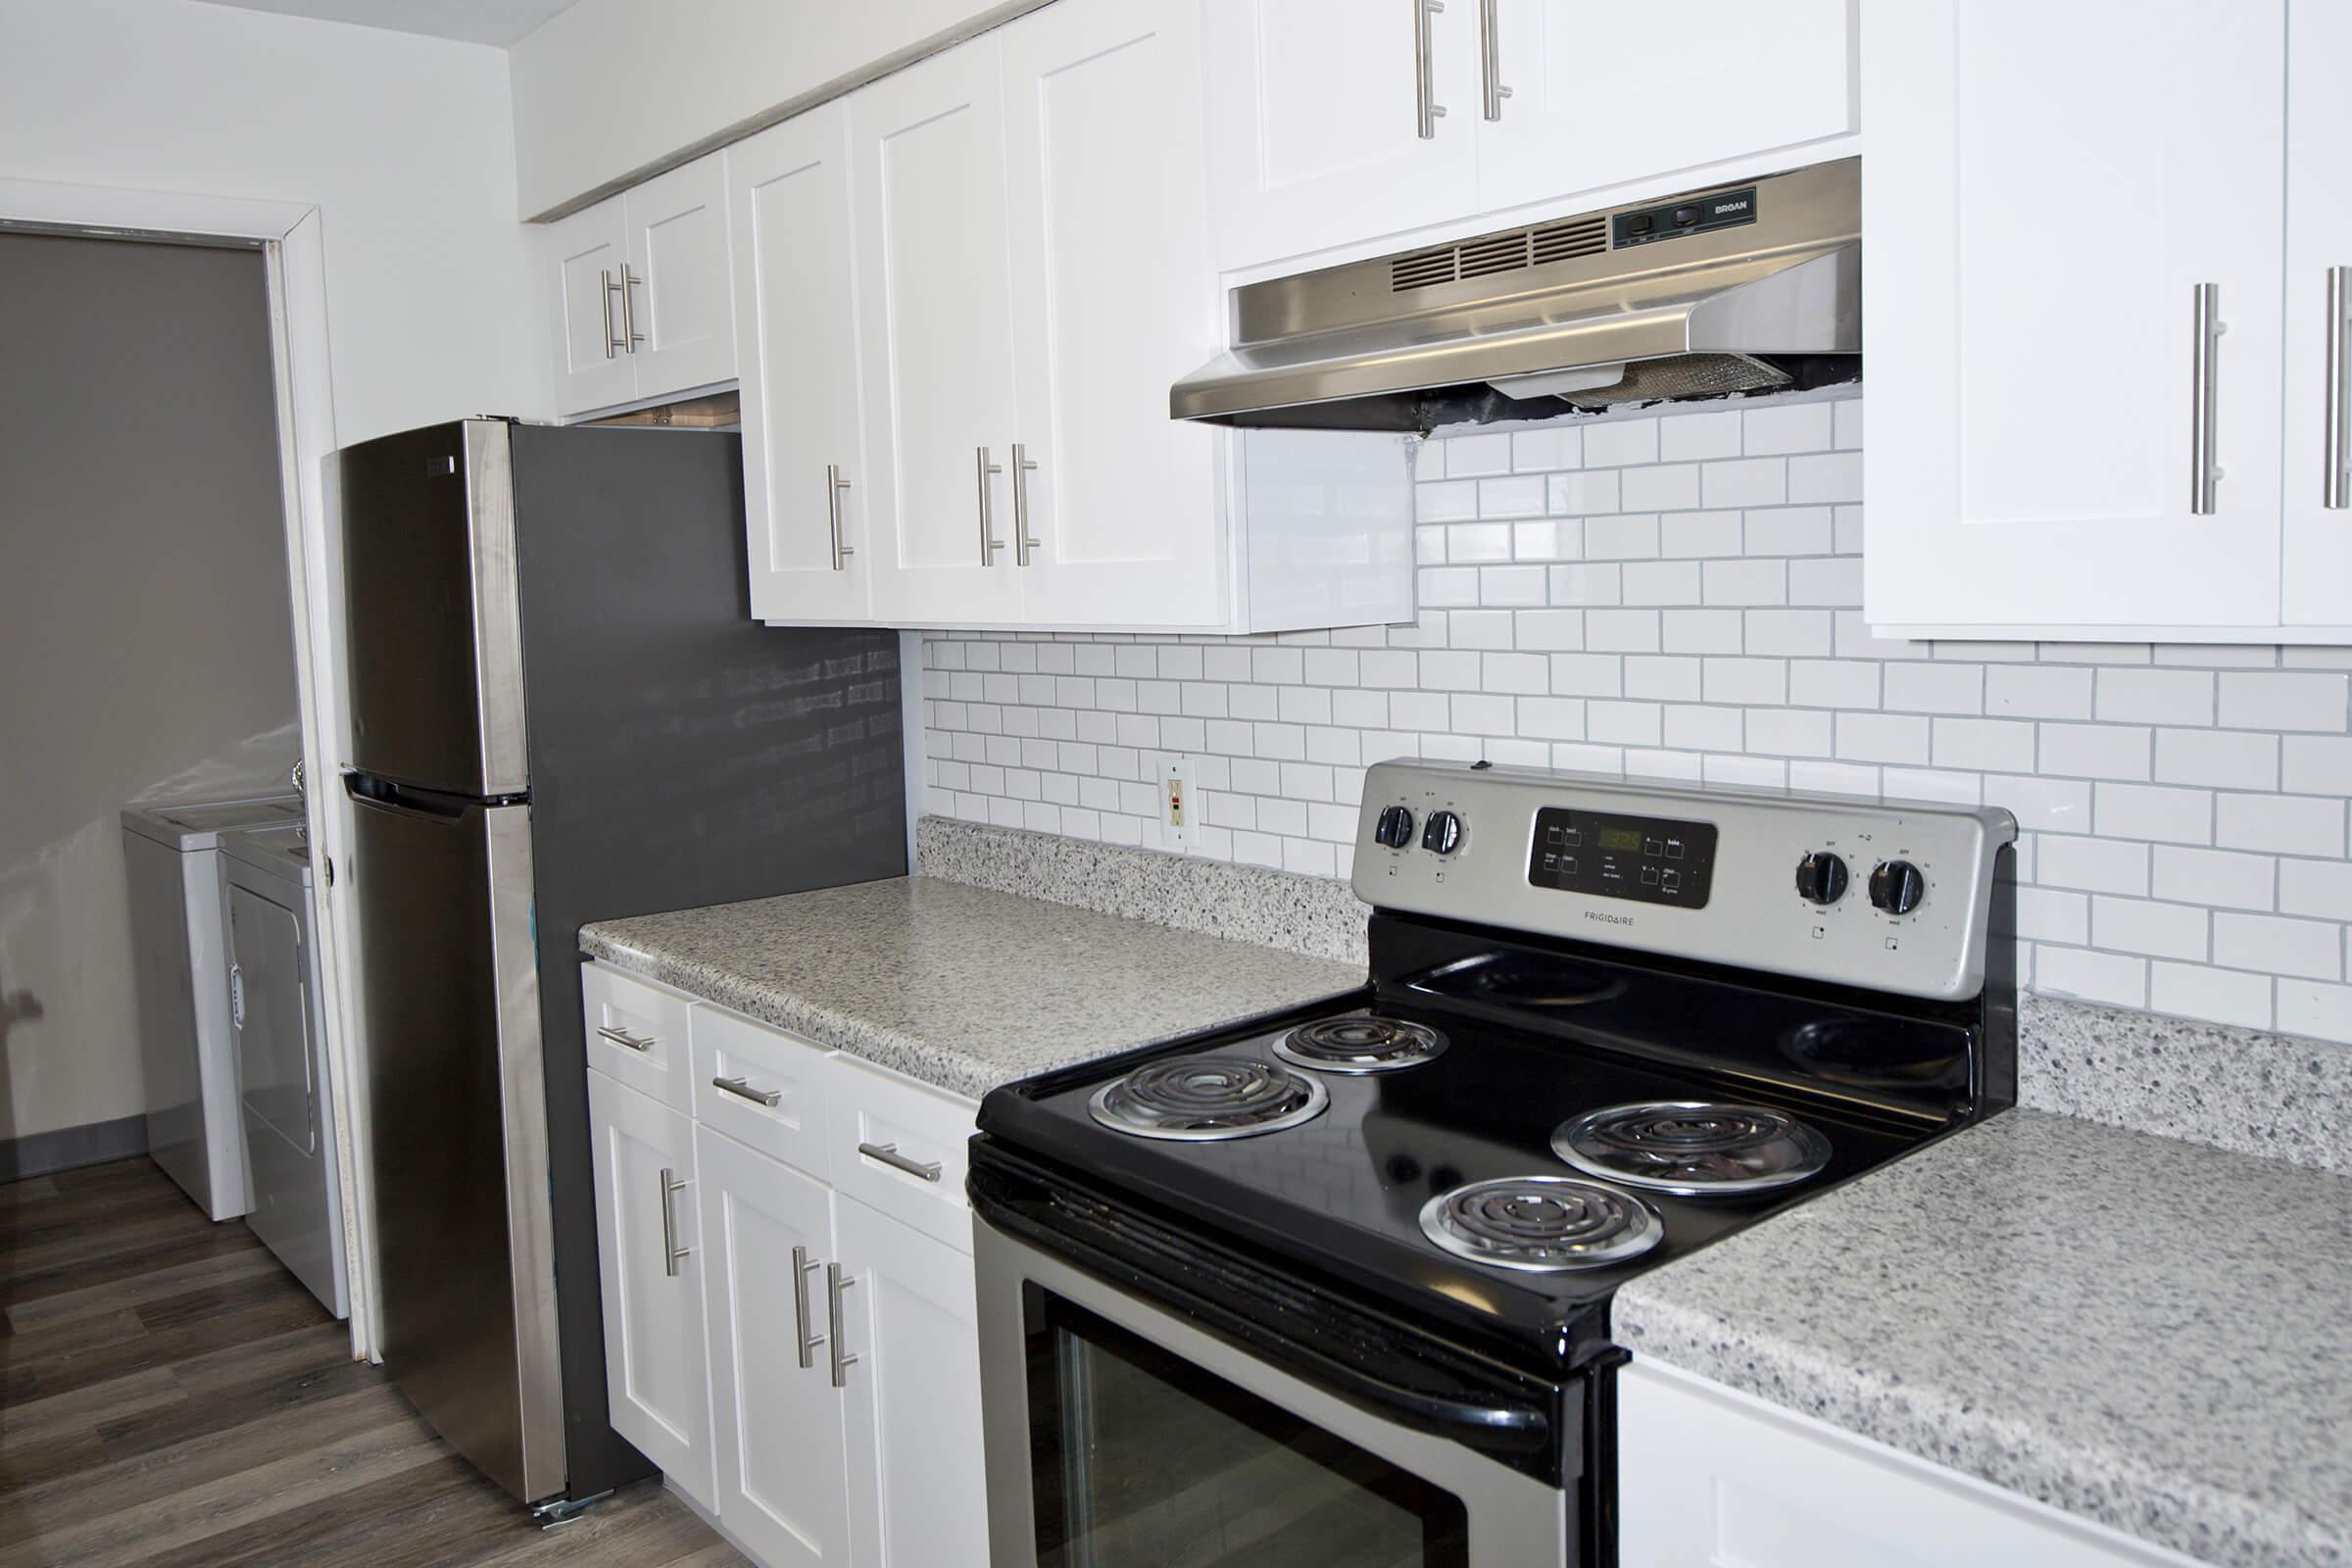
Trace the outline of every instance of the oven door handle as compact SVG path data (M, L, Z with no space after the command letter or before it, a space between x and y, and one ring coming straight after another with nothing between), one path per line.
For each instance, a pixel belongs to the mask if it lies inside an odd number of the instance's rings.
M1333 1392L1376 1410L1385 1418L1433 1436L1456 1440L1475 1440L1476 1446L1486 1449L1538 1450L1549 1445L1551 1422L1548 1412L1532 1406L1460 1400L1384 1379L1348 1363L1299 1347L1288 1346L1272 1354L1264 1344L1251 1344L1250 1348L1277 1366L1284 1365Z

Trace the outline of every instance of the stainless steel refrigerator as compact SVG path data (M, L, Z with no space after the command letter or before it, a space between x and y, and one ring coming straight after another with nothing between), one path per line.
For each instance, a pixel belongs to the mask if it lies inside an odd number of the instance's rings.
M584 1499L652 1469L608 1422L576 932L583 922L897 875L906 869L897 640L889 631L769 629L749 617L739 437L728 433L650 428L557 428L472 418L344 448L329 462L330 498L340 521L348 617L354 841L346 872L357 915L384 1364L405 1394L451 1444L520 1500Z

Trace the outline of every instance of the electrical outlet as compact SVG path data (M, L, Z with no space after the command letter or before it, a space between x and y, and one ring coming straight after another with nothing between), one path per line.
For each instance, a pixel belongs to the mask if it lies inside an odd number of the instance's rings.
M1167 759L1162 771L1162 842L1164 847L1189 850L1198 843L1198 823L1201 805L1195 787L1193 760L1188 756Z

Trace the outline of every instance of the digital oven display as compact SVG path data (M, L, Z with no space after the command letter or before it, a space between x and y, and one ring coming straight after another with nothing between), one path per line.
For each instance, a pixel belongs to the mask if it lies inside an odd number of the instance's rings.
M1542 808L1537 814L1528 876L1531 886L1690 908L1703 907L1708 901L1718 829L1707 823L1622 815L1559 808Z

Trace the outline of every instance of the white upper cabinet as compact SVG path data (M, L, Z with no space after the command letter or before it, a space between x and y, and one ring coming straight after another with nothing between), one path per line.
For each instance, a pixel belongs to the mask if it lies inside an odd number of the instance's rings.
M613 196L549 226L546 242L548 266L552 274L556 353L555 387L559 411L566 414L625 403L634 397L635 371L622 331L622 311L616 297L624 290L628 246L622 197Z
M1018 447L1005 459L1013 505L1005 538L1023 577L1025 618L1040 622L1200 626L1221 620L1225 563L1217 431L1168 417L1168 387L1219 348L1218 288L1208 250L1198 86L1199 14L1193 0L1092 0L1051 7L1002 31Z
M2280 599L2280 461L2285 31L2284 0L2149 5L2143 0L1865 0L1862 81L1871 147L1864 161L1865 368L1872 401L1867 466L1866 619L1897 635L2203 637L2278 627ZM2322 270L2315 260L2292 279L2300 309L2288 331L2320 337ZM2301 427L2317 434L2317 361L2290 388ZM2318 495L2317 456L2291 475L2298 494Z
M1668 173L1740 156L1844 134L1854 128L1849 0L1656 0L1562 3L1558 0L1466 0L1458 9L1483 23L1483 59L1493 60L1461 113L1479 115L1478 186L1481 210L1492 212ZM1626 133L1601 133L1600 127L1627 127Z
M864 545L867 462L860 384L847 103L835 103L778 125L730 149L726 161L731 220L752 613L764 620L858 620L869 615L871 552Z
M1020 616L1022 584L1009 533L1015 473L1009 467L1015 425L1001 74L994 38L983 38L886 78L851 98L851 153L862 289L859 299L870 482L867 509L875 616L888 623L920 624L946 619L1011 620Z
M1539 203L1844 134L1854 129L1850 9L1840 0L1205 0L1205 99L1218 266L1238 269Z
M2328 640L2343 640L2352 617L2352 344L2346 343L2347 314L2352 312L2352 177L2347 174L2345 153L2352 145L2352 96L2342 85L2342 62L2352 58L2352 6L2297 0L2288 17L2286 226L2284 284L2284 422L2282 618L2287 626L2334 626Z
M713 153L549 226L547 251L554 275L557 407L566 416L653 400L729 381L737 374L723 156Z
M1230 269L1437 222L1475 210L1479 66L1478 0L1438 7L1427 0L1204 0L1205 103L1219 266Z

